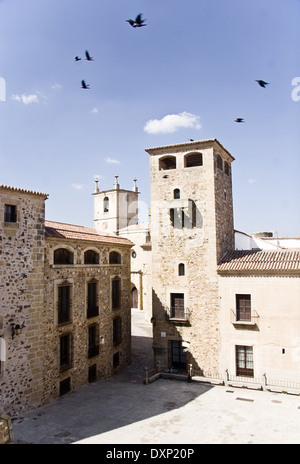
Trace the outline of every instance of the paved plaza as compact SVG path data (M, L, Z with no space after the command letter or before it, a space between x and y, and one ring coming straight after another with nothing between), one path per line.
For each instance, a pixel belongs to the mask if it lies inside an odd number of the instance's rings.
M152 366L152 355L151 324L146 320L143 311L132 310L133 329L132 334L132 364L124 371L107 380L91 383L73 392L59 398L49 405L12 420L15 443L46 444L68 444L72 443L95 444L143 444L147 445L170 444L178 445L195 444L248 444L253 443L284 444L300 443L300 397L298 396L203 384L194 382L160 379L148 385L143 385L143 368Z

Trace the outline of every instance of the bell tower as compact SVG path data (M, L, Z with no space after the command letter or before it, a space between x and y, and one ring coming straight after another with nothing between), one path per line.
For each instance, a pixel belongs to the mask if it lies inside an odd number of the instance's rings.
M116 175L114 184L112 189L99 191L98 180L95 181L95 189L93 194L94 198L94 227L99 232L106 232L118 234L119 230L130 225L134 225L138 224L138 189L136 184L137 180L135 177L134 181L134 185L132 190L121 189L118 180L119 175Z

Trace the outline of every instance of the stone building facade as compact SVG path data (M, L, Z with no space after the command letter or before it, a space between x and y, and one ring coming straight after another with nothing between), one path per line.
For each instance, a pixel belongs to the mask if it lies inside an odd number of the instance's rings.
M151 194L152 279L153 330L155 363L163 367L170 367L186 370L187 364L191 364L194 370L207 375L217 368L220 347L219 295L217 264L225 251L234 248L231 167L234 157L215 139L161 147L146 149L150 156ZM184 349L184 343L190 347L188 355Z
M1 370L0 374L1 410L9 415L16 415L39 406L90 381L106 378L129 364L131 359L130 251L132 244L128 239L97 232L89 228L45 221L45 201L48 195L1 185L0 190L1 243L0 262L1 311L0 316L0 348Z

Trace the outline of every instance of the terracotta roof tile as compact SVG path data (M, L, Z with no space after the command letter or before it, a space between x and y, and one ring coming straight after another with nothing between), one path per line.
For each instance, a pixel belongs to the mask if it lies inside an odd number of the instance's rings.
M125 238L120 237L112 234L107 233L99 234L95 229L69 224L50 221L45 220L45 232L46 238L53 238L72 239L81 240L102 242L119 244L124 245L133 245L131 241Z
M266 250L234 250L226 253L221 260L218 266L218 272L244 272L255 271L259 272L268 271L295 271L300 272L300 250L264 251Z
M40 196L46 197L44 198L47 199L49 195L47 193L43 193L31 190L24 189L20 188L1 184L0 186L0 190L13 192L16 193L21 193Z

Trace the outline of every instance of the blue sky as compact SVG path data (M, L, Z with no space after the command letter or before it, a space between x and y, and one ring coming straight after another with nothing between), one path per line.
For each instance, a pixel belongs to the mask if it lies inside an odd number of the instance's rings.
M133 188L133 178L137 177L141 200L150 207L149 155L145 152L146 148L201 139L217 138L236 159L233 165L234 222L237 229L249 233L260 231L276 231L279 236L300 236L299 183L300 161L300 67L300 0L90 0L0 0L0 172L0 183L49 193L46 203L46 219L93 227L93 193L95 176L99 177L99 189L111 189L117 173L121 188ZM132 28L125 19L134 18L141 12L148 26L138 29ZM255 79L262 79L270 83L265 90L257 85ZM93 62L84 61L85 49L95 58ZM80 89L82 78L91 86L89 90ZM246 123L238 124L233 121L242 116ZM77 63L73 60L76 54L83 59ZM3 96L3 81L5 85L5 100Z

